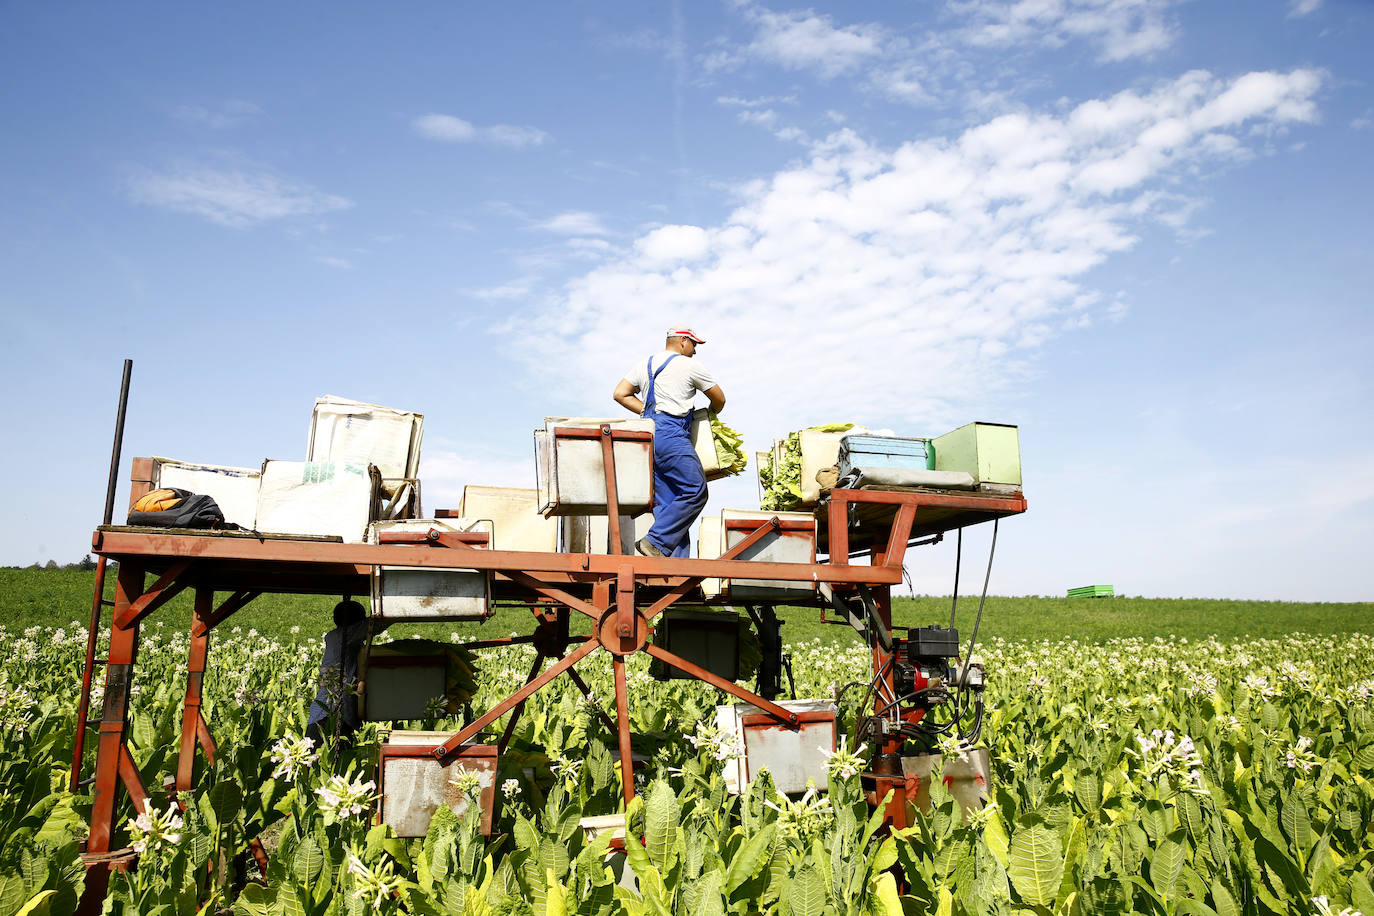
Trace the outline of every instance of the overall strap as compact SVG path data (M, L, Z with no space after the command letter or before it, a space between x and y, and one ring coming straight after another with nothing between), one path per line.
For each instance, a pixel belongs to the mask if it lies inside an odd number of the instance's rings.
M671 361L681 354L674 353L660 365L657 371L653 371L651 356L647 362L646 373L649 377L645 399L645 414L656 411L656 404L655 387L657 378Z

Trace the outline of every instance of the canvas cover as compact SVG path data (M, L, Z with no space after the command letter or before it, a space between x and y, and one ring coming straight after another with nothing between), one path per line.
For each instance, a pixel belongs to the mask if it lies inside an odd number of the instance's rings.
M306 459L312 462L351 462L375 465L384 479L417 478L423 425L423 414L327 395L315 401Z
M338 536L348 543L360 543L365 540L376 498L376 480L368 465L355 462L302 462L269 460L264 463L261 475L255 527L259 532L301 535Z
M464 489L458 512L465 519L486 519L492 522L492 549L510 551L556 552L558 544L559 523L557 519L544 517L539 511L539 492L534 489L467 485Z

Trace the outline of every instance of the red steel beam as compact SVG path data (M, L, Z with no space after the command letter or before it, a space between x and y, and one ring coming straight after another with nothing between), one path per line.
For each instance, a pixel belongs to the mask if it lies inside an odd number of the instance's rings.
M131 626L113 626L110 637L103 712L100 724L90 828L87 853L100 854L110 852L116 824L118 793L125 747L128 704L139 639L139 627L136 619ZM127 560L120 563L116 581L114 612L118 615L127 611L142 594L144 586L144 569L141 563Z
M126 743L120 747L119 770L119 776L130 796L135 809L140 815L147 811L150 796L129 750Z
M192 788L194 768L195 749L201 726L201 712L203 681L207 666L214 599L214 591L205 587L196 587L194 598L194 622L192 628L187 667L188 679L184 698L182 722L176 776L176 787L179 792L188 791Z
M633 567L627 564L621 566L618 572L616 582L616 604L617 634L623 639L628 639L633 636L635 627L635 580Z
M899 507L891 526L887 548L883 555L885 565L898 567L902 567L905 552L907 548L911 529L916 517L917 507L910 503L902 503Z
M501 737L497 743L498 754L503 753L523 712L524 702L522 701L514 706L509 719ZM542 653L536 652L536 656L526 680L527 684L536 677L546 658Z
M632 736L629 718L629 704L625 663L623 657L612 655L614 688L616 700L618 742L623 796L627 809L634 797L634 768L632 754Z
M730 560L712 560L593 554L571 554L486 550L459 551L420 550L400 545L376 545L277 540L259 541L248 539L117 531L104 531L100 554L117 558L166 557L235 560L259 563L264 562L354 564L359 566L398 565L443 569L495 570L515 579L514 573L586 573L615 576L621 564L630 563L638 577L676 578L681 577L771 579L786 581L861 584L899 584L902 571L882 567Z
M603 431L610 429L609 436L615 440L626 441L652 441L653 433L646 431L630 430L613 427L608 424L602 424L596 427L556 427L554 431L555 438L568 439L597 439L608 434Z
M621 527L614 453L614 439L610 425L602 425L600 429L607 501L609 542L607 550L609 554L622 555Z
M652 605L645 613L645 620L652 620L679 600L698 587L704 577L689 577L674 587L665 595ZM717 559L729 560L738 556L769 533L781 529L781 523L774 517L761 522L759 526L744 539Z
M230 616L240 610L257 597L261 595L261 591L245 590L240 590L225 599L220 606L207 616L203 621L197 616L196 626L203 626L207 632L217 626Z
M718 688L760 708L778 720L788 725L796 725L799 720L798 714L753 693L679 656L649 642L643 649L651 655L684 671L696 678L707 682Z
M594 620L598 620L605 609L599 609L561 590L546 584L535 577L513 570L509 570L505 573L510 579L558 602L571 609L576 610L590 617Z
M182 559L173 564L154 584L122 611L114 615L114 625L117 629L130 627L164 604L186 587L188 583L178 578L191 566L191 559Z
M102 609L104 602L104 586L108 562L102 556L97 566L93 591L92 607L89 619L86 654L82 674L82 688L76 719L77 726L73 738L73 751L69 791L75 793L79 790L89 712L89 702L94 673L97 646L101 627Z
M599 647L596 637L592 636L585 640L582 645L556 663L509 697L467 726L443 744L434 749L433 756L441 760L481 732L488 725L516 705L522 702L568 668Z

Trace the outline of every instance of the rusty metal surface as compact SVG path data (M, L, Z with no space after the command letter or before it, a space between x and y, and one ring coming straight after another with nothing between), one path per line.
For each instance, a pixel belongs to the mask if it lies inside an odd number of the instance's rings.
M932 522L926 515L933 507L993 516L1024 511L1024 499L834 490L825 518L843 550L833 563L759 561L742 558L767 539L809 534L811 524L753 520L733 526L744 537L718 560L487 550L460 537L375 545L343 543L326 539L101 527L93 540L102 556L120 559L96 769L89 850L96 857L111 850L120 789L127 789L139 809L148 797L127 746L129 687L137 653L140 621L178 590L193 586L197 593L176 781L179 789L191 784L196 741L212 759L215 746L201 712L200 693L213 627L261 593L275 591L308 594L363 593L374 566L404 566L439 574L453 570L478 570L491 579L491 597L513 598L531 607L537 622L536 635L473 644L535 642L540 655L526 684L458 732L413 745L388 745L382 751L383 818L403 835L421 836L436 805L463 801L450 796L449 771L455 766L490 768L491 780L482 783L484 829L491 828L496 747L469 744L494 722L565 672L587 693L572 666L603 647L612 655L623 793L627 801L635 795L624 656L642 650L760 708L766 714L751 718L744 730L746 747L790 761L808 759L809 747L834 743L834 724L790 711L647 642L649 620L695 593L702 578L767 580L809 588L816 581L847 587L873 586L878 618L890 626L889 586L901 581L901 560L912 531ZM887 528L872 543L873 565L848 565L848 518L851 505L887 514ZM918 779L895 772L877 778L899 791L887 813L890 824L905 825L908 795L914 796ZM594 636L570 641L567 620L573 610L593 618ZM884 693L892 694L890 654L877 647L872 660ZM886 741L880 751L895 754L901 744ZM576 434L588 441L602 432L594 429ZM150 587L144 581L148 572L162 574ZM215 609L214 592L227 595Z
M614 576L622 564L631 564L637 577L764 578L796 582L820 581L846 583L899 584L902 570L879 567L733 560L711 560L589 554L553 554L537 552L437 550L399 545L373 545L278 539L224 538L160 530L156 533L132 532L113 529L104 531L101 555L122 559L144 557L175 558L197 558L197 567L209 560L237 561L245 565L280 563L298 573L317 575L331 571L311 569L316 564L365 566L398 565L445 569L485 569L537 576L542 573L590 573Z
M945 760L941 768L941 778L946 788L959 803L965 818L970 814L982 809L990 794L990 754L985 747L965 752L961 757ZM942 758L938 753L901 758L903 774L918 780L916 793L908 801L925 812L932 810L929 795L931 774Z
M784 793L805 792L809 780L818 786L826 785L828 757L824 750L833 751L836 745L836 713L833 707L827 711L797 712L798 724L793 728L786 728L767 715L743 715L740 720L744 754L746 784L756 776L760 766L766 766L777 789Z
M426 836L434 813L442 803L462 818L470 802L454 783L454 778L465 772L477 775L480 789L478 801L482 811L482 832L490 835L494 804L498 757L494 746L478 746L466 748L458 754L441 761L431 751L449 734L426 732L392 732L392 742L382 746L380 765L381 822L391 826L399 837L409 838Z
M407 566L380 566L374 568L371 591L373 614L386 619L411 622L455 620L480 620L490 616L490 571L478 571L419 568Z

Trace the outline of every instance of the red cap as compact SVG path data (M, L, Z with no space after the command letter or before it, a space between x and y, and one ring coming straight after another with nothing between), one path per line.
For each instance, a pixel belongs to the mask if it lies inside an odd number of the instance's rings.
M671 337L683 337L691 340L698 344L704 344L705 340L698 335L688 326L684 324L677 324L668 329L666 336Z

